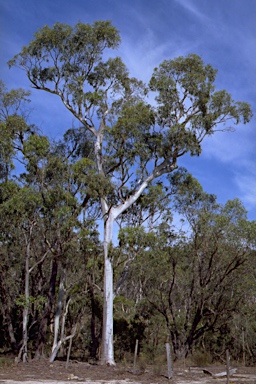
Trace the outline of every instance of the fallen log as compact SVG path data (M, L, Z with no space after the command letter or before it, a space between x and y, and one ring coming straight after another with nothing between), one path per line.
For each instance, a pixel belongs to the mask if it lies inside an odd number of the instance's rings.
M226 371L215 374L212 372L208 370L204 369L203 368L203 373L206 374L210 375L214 378L224 377L227 376L227 372ZM235 374L237 372L237 368L236 368L229 370L229 376L231 376Z

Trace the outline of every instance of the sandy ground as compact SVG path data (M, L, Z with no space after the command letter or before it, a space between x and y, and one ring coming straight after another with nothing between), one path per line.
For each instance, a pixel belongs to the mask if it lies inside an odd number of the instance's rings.
M89 380L71 380L67 381L57 380L52 381L48 380L28 380L24 381L10 380L0 380L0 384L41 384L39 383L48 384L64 384L75 383L79 382L81 384L139 384L143 383L140 381L136 381L128 379L122 380L96 380L98 381L87 379ZM197 380L184 380L175 378L171 380L166 379L166 383L185 384L226 384L227 380L226 378L218 379L206 379L202 378ZM237 375L233 376L230 380L230 384L256 384L256 375L251 375L244 376L246 375ZM151 383L154 384L159 382L155 381ZM147 384L151 384L150 382Z
M78 380L72 381L48 381L42 380L44 381L39 380L41 381L28 381L22 382L24 384L33 384L38 383L38 384L42 383L47 384L68 384L76 382L78 382L81 384L106 384L104 383L113 384L141 384L138 382L133 382L125 380L117 380L101 381L103 380L97 381L76 381ZM21 384L22 381L5 380L1 380L0 383L3 384Z
M0 384L38 384L42 383L47 384L66 384L70 383L93 384L161 384L167 383L178 384L226 384L227 380L226 377L217 378L207 375L203 372L203 367L174 367L173 376L173 380L168 380L166 366L159 369L156 367L147 367L144 371L140 371L135 374L132 373L132 368L121 365L114 367L108 367L84 363L72 362L66 370L64 362L57 361L51 364L46 360L44 361L31 362L25 364L21 363L17 365L13 364L4 367L0 367ZM256 384L256 367L238 367L237 371L230 379L230 384ZM214 373L218 373L225 370L225 366L212 366L205 368Z

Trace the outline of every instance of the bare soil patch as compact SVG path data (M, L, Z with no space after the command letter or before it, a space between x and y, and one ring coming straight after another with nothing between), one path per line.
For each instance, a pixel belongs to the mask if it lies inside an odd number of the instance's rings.
M180 384L222 384L226 383L226 378L220 378L216 379L203 373L203 368L195 367L174 367L174 376L172 380L168 380L167 376L167 369L163 368L161 372L158 368L150 366L134 375L131 368L119 364L115 367L109 367L85 363L71 362L66 370L65 362L57 361L50 363L46 360L40 360L27 363L12 364L4 367L0 367L0 384L14 384L18 382L22 382L28 384L42 383L51 384L58 384L79 382L89 384L103 384L107 383L111 384L161 384L165 383ZM256 367L238 367L236 374L230 380L230 384L256 384ZM225 366L215 366L206 368L213 373L225 371Z

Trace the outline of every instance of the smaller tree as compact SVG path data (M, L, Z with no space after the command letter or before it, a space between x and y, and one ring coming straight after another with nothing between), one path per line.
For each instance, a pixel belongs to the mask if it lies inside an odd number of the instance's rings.
M30 112L28 107L30 92L22 89L13 89L8 91L3 83L0 79L0 180L7 182L11 173L14 168L14 159L19 158L19 154L22 149L23 143L26 137L35 131L35 127L26 123Z
M184 358L196 343L209 331L214 332L232 319L232 315L238 311L239 302L244 299L245 292L242 288L242 273L246 267L251 250L252 242L253 224L246 220L246 211L238 200L230 201L223 207L216 203L214 196L205 194L198 183L193 181L189 175L186 176L187 182L194 185L194 194L187 184L180 187L180 193L176 202L180 212L186 217L190 226L190 235L188 239L181 234L175 236L165 225L161 224L150 247L133 265L134 286L140 281L144 295L153 306L164 318L170 334L176 358ZM147 258L147 264L143 261Z

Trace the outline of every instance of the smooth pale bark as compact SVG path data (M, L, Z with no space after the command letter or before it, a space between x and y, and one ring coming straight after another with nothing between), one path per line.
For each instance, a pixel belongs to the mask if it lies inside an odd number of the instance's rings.
M59 350L63 343L71 339L75 336L76 332L77 325L76 324L73 330L72 334L64 338L61 338L58 342L52 353L50 357L49 362L53 362Z
M74 337L76 330L77 325L75 325L74 329L71 336L66 337L64 336L65 324L66 317L68 312L68 308L71 301L71 299L69 299L66 305L65 311L62 318L62 326L60 339L58 341L58 334L56 331L59 331L59 321L60 316L57 317L57 320L55 326L57 325L58 328L56 328L55 329L55 334L57 333L57 336L52 348L52 352L50 358L49 357L49 362L53 362L55 359L59 350L62 346L64 342ZM56 316L55 319L56 321Z
M110 365L115 365L114 357L113 338L113 302L114 298L113 285L113 269L112 262L109 256L109 247L111 243L113 230L114 218L111 214L108 219L105 220L104 237L104 293L103 316L103 330L102 339L101 362Z
M52 349L52 353L56 347L58 343L58 339L60 324L60 318L63 304L64 290L65 292L64 285L65 273L63 272L61 276L59 288L58 301L57 307L55 315L54 324L54 339Z
M61 339L63 339L64 338L65 326L66 317L68 313L69 304L71 303L71 298L69 298L69 299L65 306L65 311L62 318L61 334Z

